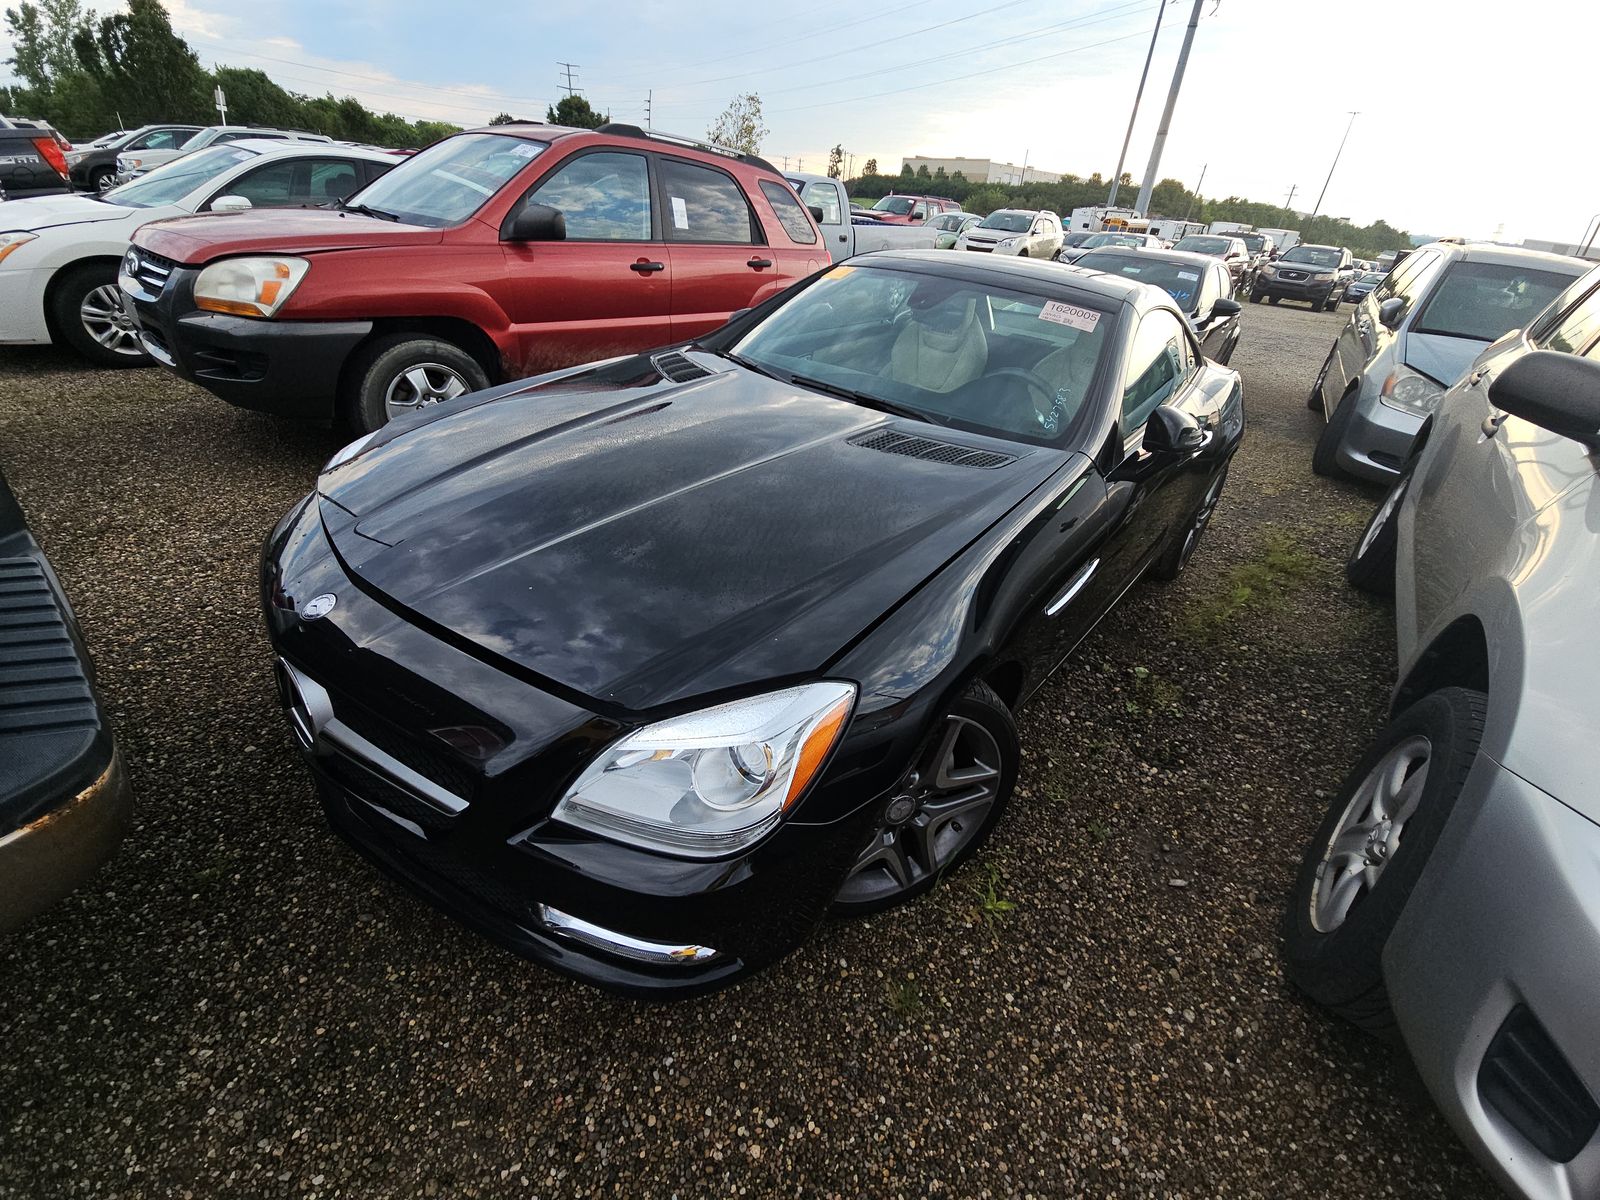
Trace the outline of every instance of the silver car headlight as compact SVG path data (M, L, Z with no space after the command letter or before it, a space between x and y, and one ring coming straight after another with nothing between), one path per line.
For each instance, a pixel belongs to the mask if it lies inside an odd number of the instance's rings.
M1380 392L1381 402L1397 410L1416 416L1426 416L1434 410L1446 389L1434 380L1401 364L1395 368L1385 380Z
M1319 272L1314 274L1312 278L1316 281L1324 282L1333 280L1335 277L1335 272Z
M1276 264L1269 262L1261 268L1262 275L1271 276L1276 275L1278 269Z
M307 274L310 264L306 259L294 257L241 257L224 259L206 266L195 280L194 289L195 306L203 310L246 316L271 317L282 307Z
M693 857L714 857L745 849L773 830L813 781L844 729L856 698L855 685L839 681L821 681L716 706L640 728L607 748L593 761L556 805L552 818L614 840L656 851Z
M998 248L1005 248L1012 247L1018 244L1021 239L1017 237L1012 237L1001 240L998 244Z

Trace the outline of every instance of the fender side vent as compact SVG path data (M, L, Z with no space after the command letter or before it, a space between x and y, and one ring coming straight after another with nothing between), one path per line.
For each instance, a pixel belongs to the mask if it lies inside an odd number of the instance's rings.
M1556 1044L1526 1005L1514 1008L1491 1042L1478 1072L1478 1091L1483 1104L1497 1113L1545 1156L1558 1163L1570 1162L1593 1138L1600 1125L1600 1108Z
M655 356L651 361L663 378L676 383L682 383L709 376L714 373L697 364L681 353L670 352Z
M881 429L849 440L850 444L866 449L952 465L980 469L994 469L1015 461L1015 456L936 441L886 429Z

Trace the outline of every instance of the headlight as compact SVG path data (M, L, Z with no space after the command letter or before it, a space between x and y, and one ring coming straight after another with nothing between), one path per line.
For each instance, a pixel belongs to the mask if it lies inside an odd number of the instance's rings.
M852 684L827 680L721 705L644 727L610 746L588 767L557 804L553 818L613 839L648 849L695 857L713 857L747 848L775 827L812 781L846 724L857 691Z
M1268 276L1276 275L1278 269L1276 265L1269 262L1261 267L1261 274Z
M1317 281L1332 281L1335 277L1334 272L1318 272L1311 277Z
M194 293L197 307L203 310L249 316L271 317L281 308L307 273L310 264L305 260L291 257L248 257L223 260L205 267L196 279Z
M1016 237L1012 237L1001 240L997 245L1001 248L1005 248L1015 246L1021 239Z
M134 158L119 156L117 163L120 170L127 171L138 169L142 164L142 160L138 158Z
M1380 400L1388 406L1414 415L1425 416L1433 411L1446 388L1435 381L1402 365L1397 367L1385 380L1380 393Z
M378 431L374 431L345 445L331 457L323 467L320 473L326 473L343 465L356 457L366 449L369 444L377 435Z
M0 261L3 261L20 246L37 239L37 234L25 231L12 231L10 232L0 232Z

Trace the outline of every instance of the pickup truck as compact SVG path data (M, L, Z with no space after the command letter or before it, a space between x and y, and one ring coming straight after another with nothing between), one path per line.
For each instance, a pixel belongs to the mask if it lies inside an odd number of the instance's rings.
M129 822L130 802L126 773L92 685L92 668L70 608L41 549L28 530L19 505L0 474L0 935L13 930L85 881L115 851Z
M69 190L65 152L47 129L18 126L0 116L0 200L35 196L63 194ZM0 255L4 255L6 243L0 241Z
M800 173L792 173L785 176L816 219L834 264L855 255L881 250L934 249L939 231L927 225L896 225L851 213L848 198L841 181L831 177Z

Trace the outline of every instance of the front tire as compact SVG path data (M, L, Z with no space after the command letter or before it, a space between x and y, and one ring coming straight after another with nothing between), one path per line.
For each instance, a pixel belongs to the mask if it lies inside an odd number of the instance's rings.
M1151 571L1156 578L1167 581L1175 580L1187 567L1220 499L1227 479L1228 467L1224 466L1219 472L1185 525L1175 532L1173 537L1159 559L1152 566Z
M1262 297L1262 293L1252 290L1249 297L1250 303L1257 304L1261 303Z
M1392 1038L1396 1032L1382 973L1382 953L1463 789L1482 738L1487 698L1475 691L1451 687L1429 695L1398 716L1381 733L1343 785L1305 853L1283 922L1283 947L1287 977L1311 999L1370 1032Z
M1329 418L1314 447L1312 459L1312 469L1315 474L1329 478L1343 478L1348 474L1338 462L1337 456L1353 416L1359 389L1352 387L1345 393Z
M92 171L86 181L89 190L96 193L103 192L109 189L115 170L110 166L102 166Z
M136 327L121 307L116 263L94 262L67 269L51 289L50 312L54 332L60 341L96 366L115 368L153 365L140 344Z
M376 339L366 346L351 365L348 389L342 407L346 422L357 435L377 430L394 417L489 386L488 374L477 360L454 343L422 335L402 333Z
M1352 586L1375 595L1390 596L1394 595L1399 512L1411 480L1411 468L1409 463L1383 500L1377 507L1347 560L1345 571L1347 580Z
M952 704L886 804L869 841L847 875L834 900L834 909L844 915L868 914L903 904L929 891L947 873L978 852L1002 816L1014 788L1020 759L1020 744L1011 712L990 687L977 681Z

